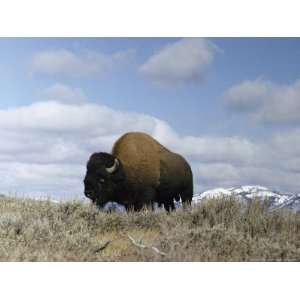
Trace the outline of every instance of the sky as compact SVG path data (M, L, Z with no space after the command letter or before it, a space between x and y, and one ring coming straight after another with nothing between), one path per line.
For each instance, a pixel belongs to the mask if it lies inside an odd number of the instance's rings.
M300 68L300 38L0 38L0 139L0 193L59 198L83 197L83 180L87 160L93 152L110 151L115 140L127 131L145 131L170 149L183 155L191 164L194 176L195 194L211 188L255 184L286 192L300 192Z

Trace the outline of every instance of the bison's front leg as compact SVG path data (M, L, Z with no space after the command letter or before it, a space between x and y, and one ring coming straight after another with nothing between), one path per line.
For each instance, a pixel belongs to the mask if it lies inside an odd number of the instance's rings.
M154 210L154 203L156 199L156 191L154 188L150 187L149 187L144 190L143 190L139 196L139 199L138 206L140 209L144 207L145 207L150 210Z
M154 188L150 187L148 188L147 188L134 195L131 199L131 204L126 204L125 207L127 211L132 211L132 210L136 211L140 211L141 210L145 207L150 210L153 210L154 208L154 204L156 197L156 192Z

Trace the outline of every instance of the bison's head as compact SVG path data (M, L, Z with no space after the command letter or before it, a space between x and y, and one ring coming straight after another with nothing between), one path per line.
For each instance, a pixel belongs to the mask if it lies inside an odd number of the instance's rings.
M116 158L110 154L106 153L93 153L87 163L87 170L86 175L84 181L84 192L85 196L91 199L93 203L97 204L98 206L103 207L107 202L112 201L118 201L118 193L122 187L125 180L125 174L121 162Z

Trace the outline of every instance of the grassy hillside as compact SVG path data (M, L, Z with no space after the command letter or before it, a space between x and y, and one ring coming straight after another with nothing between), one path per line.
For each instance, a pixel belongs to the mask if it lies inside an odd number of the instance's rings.
M287 211L269 213L265 206L255 202L248 208L242 206L233 200L216 199L187 210L180 209L173 213L167 214L163 211L145 211L138 213L121 214L100 212L94 207L88 204L74 203L57 204L49 202L41 202L26 200L0 199L0 261L7 261L300 261L300 215Z

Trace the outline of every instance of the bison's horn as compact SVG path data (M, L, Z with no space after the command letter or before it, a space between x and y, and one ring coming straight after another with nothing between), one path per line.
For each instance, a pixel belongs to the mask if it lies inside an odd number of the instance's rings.
M106 170L108 173L112 173L115 172L115 171L117 168L119 164L118 158L117 160L116 157L113 165L113 166L106 168Z

